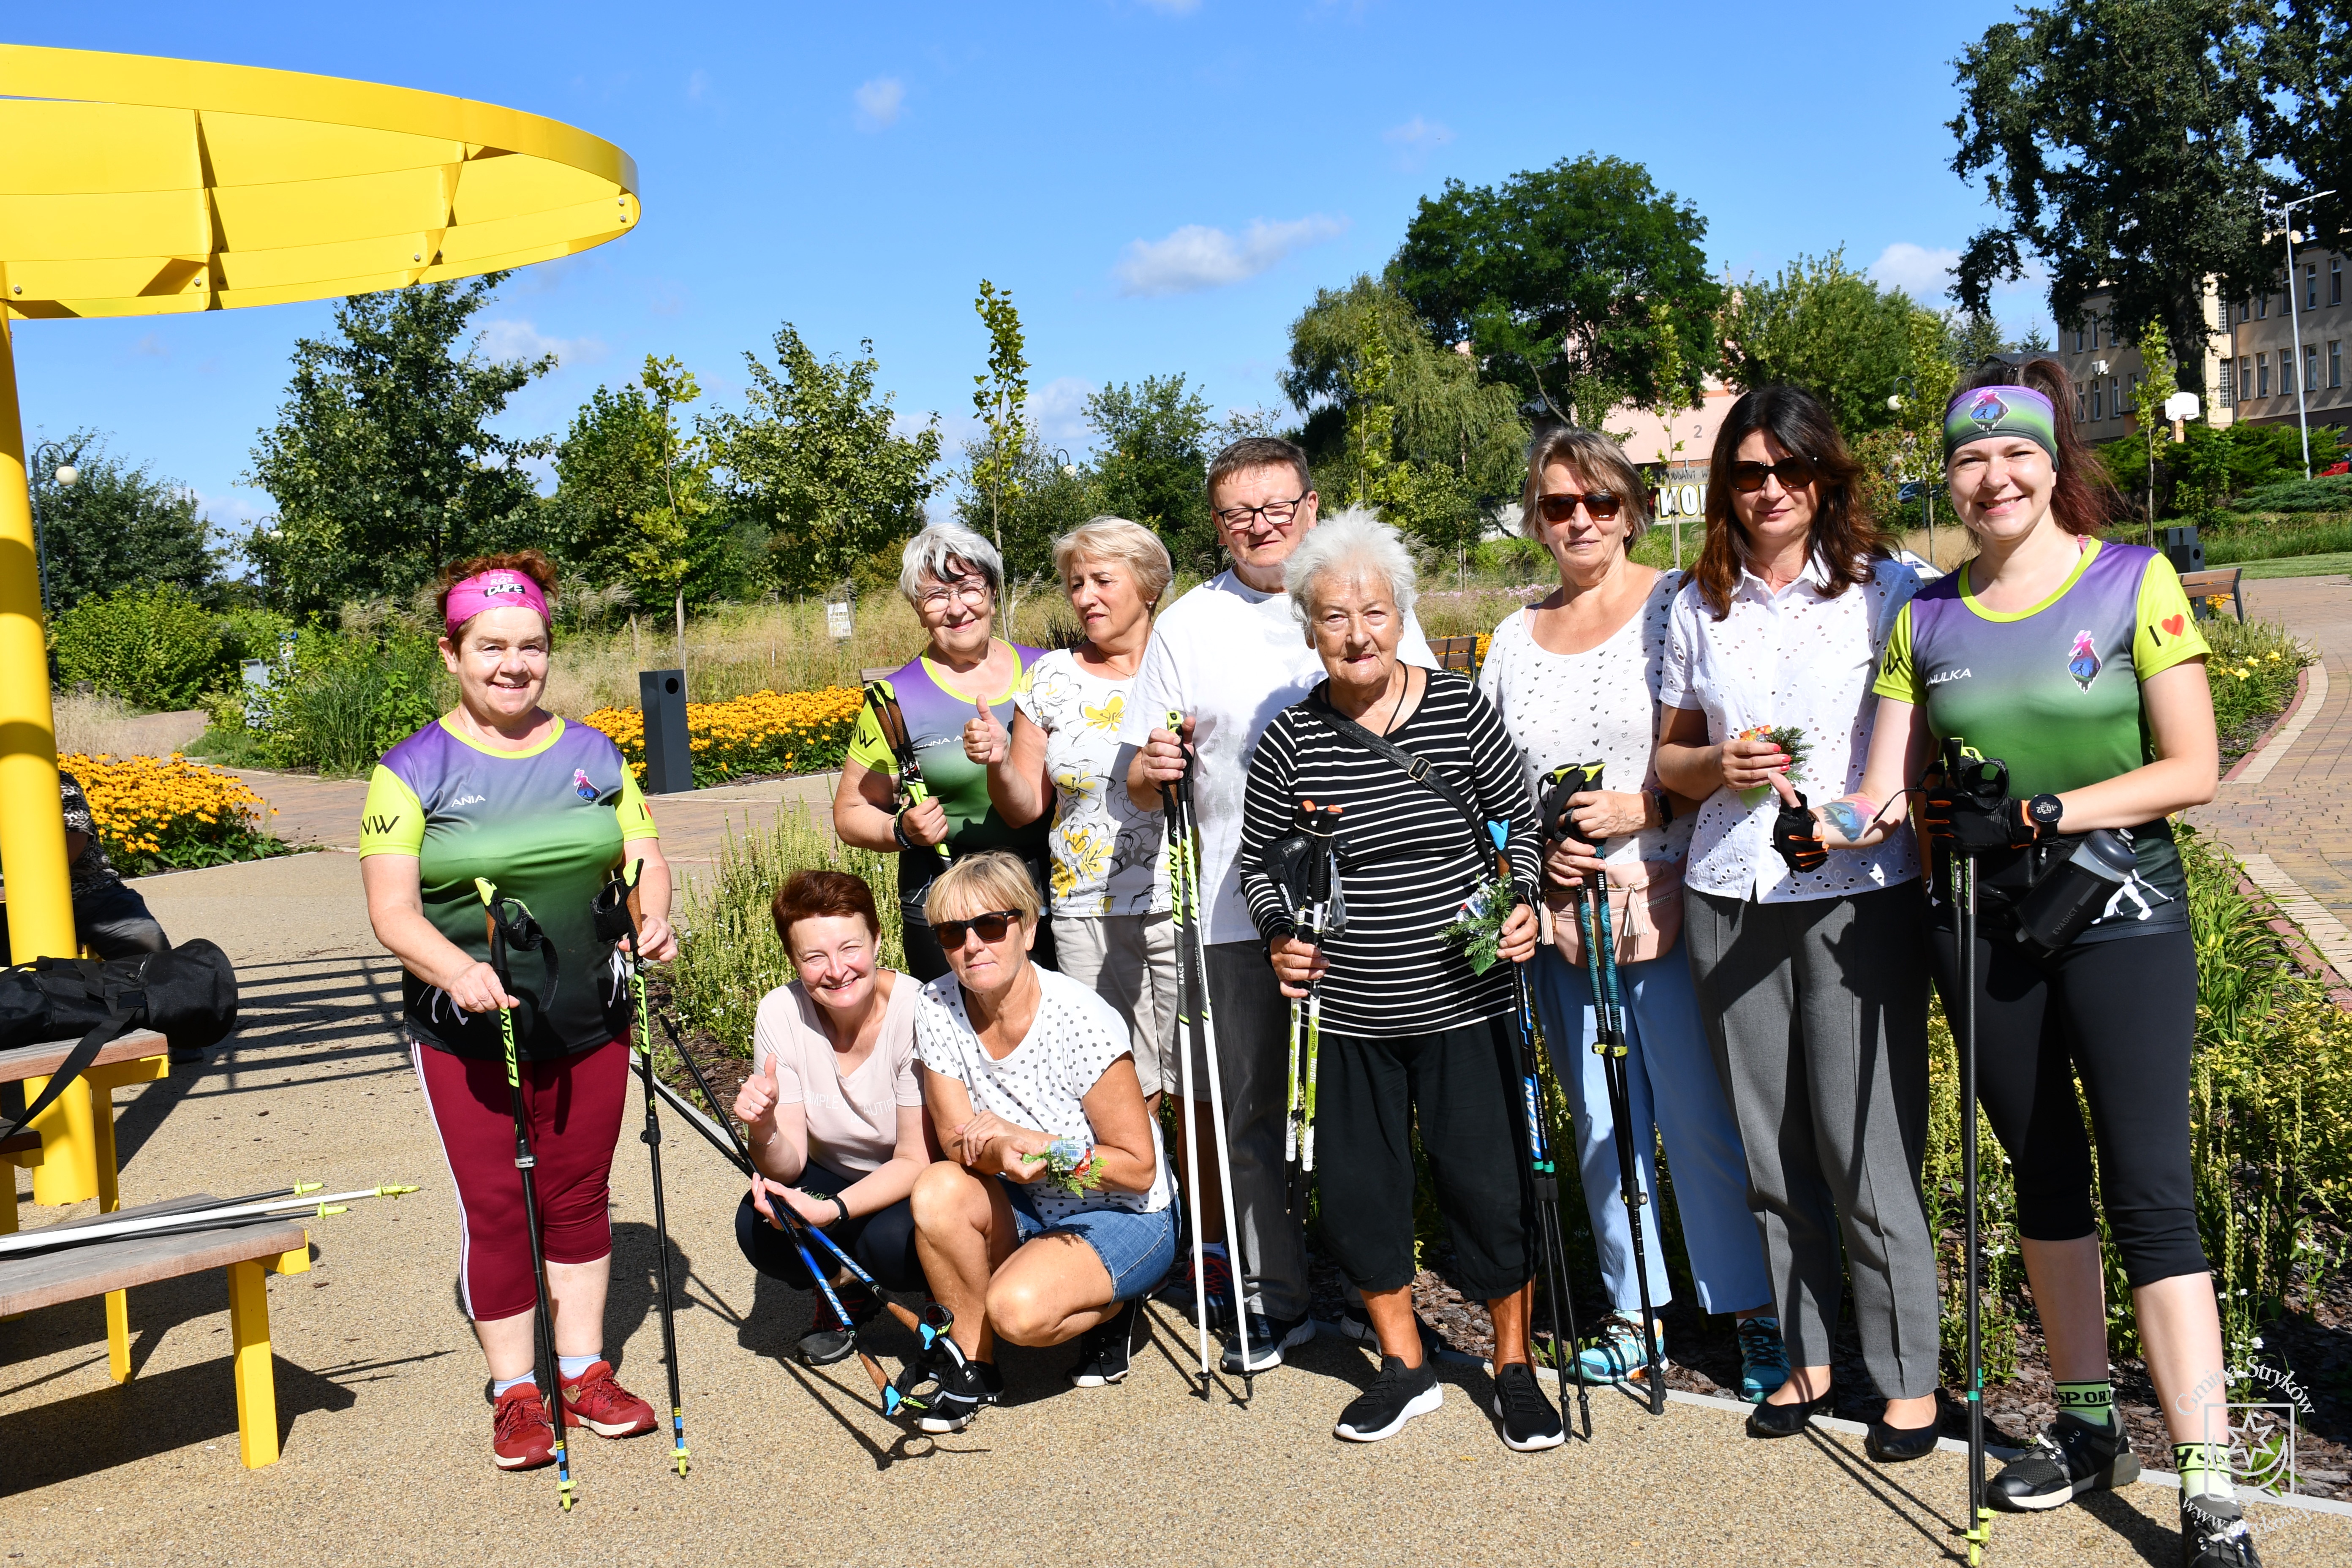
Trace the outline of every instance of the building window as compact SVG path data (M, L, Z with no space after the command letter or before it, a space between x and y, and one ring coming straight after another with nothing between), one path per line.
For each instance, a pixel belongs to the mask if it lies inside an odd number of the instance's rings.
M2084 332L2082 327L2078 326L2073 331L2074 343L2074 352L2080 353L2084 352Z
M2316 308L2318 301L2317 277L2315 264L2306 264L2305 272L2305 305L2306 309Z
M2122 377L2113 375L2109 380L2110 417L2119 419L2125 416Z
M2231 362L2225 361L2220 364L2217 380L2217 402L2219 406L2229 407L2234 404L2235 366Z
M2343 385L2341 340L2330 340L2328 345L2327 354L2328 363L2328 385L2332 388L2339 388Z
M2268 304L2268 295L2266 293L2256 298L2256 319L2267 319Z
M2317 346L2307 343L2305 347L2304 384L2307 391L2316 391L2320 385Z
M2255 355L2257 397L2266 397L2270 395L2270 367L2267 353L2262 353Z
M2093 422L2096 422L2104 418L2103 405L2103 388L2101 383L2094 380L2090 395L2090 417Z
M2077 386L2077 405L2074 417L2077 424L2086 423L2087 419L2088 400L2087 395L2082 388Z
M2343 303L2342 258L2331 258L2329 293L2329 304L2334 305Z
M2255 395L2252 360L2242 356L2239 362L2238 392L2241 399Z
M2292 395L2295 390L2295 369L2294 353L2292 348L2282 351L2279 363L2279 391L2282 396Z

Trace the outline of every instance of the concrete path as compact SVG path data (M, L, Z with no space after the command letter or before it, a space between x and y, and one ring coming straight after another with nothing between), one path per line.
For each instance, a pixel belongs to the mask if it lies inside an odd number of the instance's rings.
M1765 1445L1744 1439L1738 1413L1677 1402L1657 1419L1612 1393L1594 1398L1595 1440L1544 1455L1508 1454L1478 1408L1489 1386L1475 1370L1448 1368L1444 1406L1391 1442L1366 1449L1335 1441L1328 1425L1374 1368L1352 1343L1321 1339L1260 1382L1249 1409L1187 1394L1181 1331L1164 1312L1124 1385L1078 1392L1064 1381L1073 1350L1006 1353L1011 1402L956 1437L911 1437L880 1418L856 1363L813 1372L785 1359L810 1319L809 1298L756 1279L731 1238L739 1182L715 1155L675 1129L666 1146L674 1258L688 1299L677 1322L693 1474L675 1478L658 1434L619 1445L582 1438L579 1510L560 1514L549 1474L501 1475L489 1464L483 1367L453 1295L456 1242L450 1187L397 1032L398 973L366 931L353 856L318 854L145 880L141 889L173 933L221 941L246 977L245 1029L206 1068L121 1094L126 1202L314 1178L342 1187L398 1179L424 1191L316 1223L314 1271L269 1284L284 1458L253 1473L237 1464L224 1285L218 1274L132 1289L135 1381L111 1384L96 1300L0 1322L0 1551L16 1563L627 1563L1240 1562L1925 1564L1950 1561L1965 1494L1961 1461L1949 1454L1882 1471L1847 1432ZM2173 1562L2174 1493L2147 1483L2049 1516L1998 1520L1991 1562L2004 1567ZM640 1146L625 1134L614 1163L616 1268L607 1341L630 1386L662 1402L648 1184ZM2352 1560L2352 1517L2259 1506L2252 1511L2272 1568ZM894 1331L875 1340L888 1359L908 1348ZM26 1206L28 1226L68 1215Z
M2338 575L2276 579L2244 584L2250 616L2279 621L2317 650L2320 659L2306 673L2303 697L2283 724L2223 783L2214 802L2188 814L2192 824L2222 838L2245 864L2250 878L2277 902L2339 974L2352 978L2352 800L2345 786L2352 778L2352 579Z

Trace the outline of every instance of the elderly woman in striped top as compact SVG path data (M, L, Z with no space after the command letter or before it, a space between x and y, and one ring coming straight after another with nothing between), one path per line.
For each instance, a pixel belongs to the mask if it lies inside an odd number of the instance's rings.
M1350 1441L1380 1441L1442 1401L1412 1312L1414 1173L1411 1132L1417 1125L1466 1294L1487 1300L1496 1322L1496 1414L1513 1448L1550 1447L1563 1436L1528 1365L1526 1297L1529 1270L1510 970L1503 963L1475 970L1464 944L1445 932L1496 873L1486 822L1505 824L1515 890L1530 894L1538 871L1534 803L1501 718L1462 676L1404 665L1396 655L1415 591L1412 561L1395 531L1365 514L1348 514L1320 523L1286 563L1285 588L1328 679L1273 720L1255 749L1244 802L1242 888L1286 995L1322 985L1316 1139L1322 1240L1363 1299L1381 1351L1382 1372L1343 1412L1334 1431ZM1275 846L1297 831L1306 800L1335 816L1346 929L1303 940L1273 865ZM1499 958L1523 963L1535 949L1537 920L1521 903L1499 931ZM1370 742L1375 736L1428 765L1418 780Z

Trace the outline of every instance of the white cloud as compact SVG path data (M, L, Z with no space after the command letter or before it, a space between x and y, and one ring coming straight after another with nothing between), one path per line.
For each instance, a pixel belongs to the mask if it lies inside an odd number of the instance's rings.
M860 129L878 131L896 123L904 109L905 87L899 79L885 77L869 79L855 89L852 96L857 110Z
M196 490L197 515L226 531L243 535L257 520L275 513L275 504L265 492L231 490L218 495Z
M1948 248L1932 249L1906 241L1889 244L1866 271L1878 283L1910 295L1917 303L1933 308L1948 303L1948 292L1952 283L1952 270L1960 259L1959 251Z
M1185 293L1238 283L1264 272L1295 250L1333 238L1347 229L1348 220L1317 214L1297 219L1271 223L1254 219L1240 237L1211 226L1186 225L1157 241L1133 240L1113 270L1121 284L1121 294L1147 297Z
M1146 8L1170 16L1179 16L1190 15L1199 9L1200 0L1140 0Z
M1077 450L1090 444L1095 435L1085 417L1085 404L1097 389L1092 383L1077 376L1062 376L1033 390L1025 410L1043 445Z
M691 102L704 100L709 89L709 77L706 70L698 68L690 73L686 85L686 96Z
M1383 142L1412 150L1423 151L1451 143L1456 133L1448 126L1416 114L1411 121L1391 128L1382 133Z
M593 336L566 340L542 334L530 321L500 319L484 322L479 340L480 352L493 361L533 360L551 353L562 363L592 363L604 357L606 345Z

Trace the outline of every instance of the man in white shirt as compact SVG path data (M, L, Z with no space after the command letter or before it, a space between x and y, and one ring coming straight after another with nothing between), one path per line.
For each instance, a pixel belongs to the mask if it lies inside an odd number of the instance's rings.
M1229 444L1209 468L1208 492L1217 532L1233 563L1231 569L1192 589L1156 619L1118 737L1135 751L1127 779L1139 804L1158 805L1158 786L1180 776L1184 767L1183 742L1164 725L1171 711L1188 716L1183 737L1198 754L1191 788L1202 841L1202 880L1212 895L1205 912L1208 984L1228 1120L1234 1198L1249 1265L1240 1291L1249 1311L1250 1373L1280 1365L1282 1351L1311 1338L1303 1232L1286 1210L1284 1152L1289 1012L1241 894L1236 868L1244 788L1255 744L1275 715L1308 694L1326 673L1283 591L1284 565L1317 519L1318 500L1305 453L1288 441L1256 437ZM1199 1141L1204 1230L1223 1213L1205 1106L1195 1106L1191 1134ZM1437 664L1416 619L1408 612L1400 657L1433 669ZM1228 1339L1224 1366L1243 1372L1238 1347ZM1206 1093L1205 1063L1194 1060L1196 1092Z

